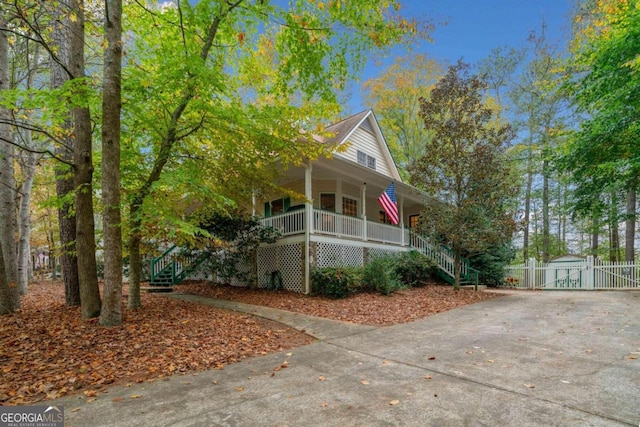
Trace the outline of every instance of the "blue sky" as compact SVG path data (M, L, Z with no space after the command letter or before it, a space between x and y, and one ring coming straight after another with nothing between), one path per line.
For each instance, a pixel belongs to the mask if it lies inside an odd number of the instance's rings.
M402 14L407 16L430 19L437 24L432 36L433 42L424 41L412 47L412 52L421 53L445 63L454 63L460 58L469 63L474 64L488 56L492 49L501 46L522 47L531 31L540 31L543 21L547 26L547 36L549 41L557 42L561 48L566 44L570 31L570 15L571 0L402 0ZM369 108L361 102L360 82L354 82L352 89L352 99L346 111L354 113ZM393 61L393 56L384 60L382 64L370 63L365 70L362 81L374 77ZM395 49L393 55L404 56L408 53L406 49ZM446 26L437 23L447 21Z

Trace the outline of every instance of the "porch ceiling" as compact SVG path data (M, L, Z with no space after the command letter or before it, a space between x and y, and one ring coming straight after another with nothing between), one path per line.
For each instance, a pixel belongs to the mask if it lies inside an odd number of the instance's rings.
M359 187L366 183L367 187L367 194L374 195L379 195L385 190L393 179L371 169L348 160L342 159L338 157L334 157L330 159L321 158L313 162L312 167L312 178L315 180L339 180ZM396 194L399 200L402 197L405 203L410 203L423 204L435 199L416 188L402 182L395 181L396 187ZM305 173L305 169L301 167L297 168L293 167L287 170L280 182L283 186L290 182L304 180Z

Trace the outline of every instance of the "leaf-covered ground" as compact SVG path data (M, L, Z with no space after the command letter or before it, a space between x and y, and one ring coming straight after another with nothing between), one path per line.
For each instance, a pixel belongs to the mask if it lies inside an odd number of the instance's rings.
M83 393L89 401L108 391L108 385L155 381L170 375L222 367L247 357L266 354L310 343L312 338L274 322L212 307L180 301L156 294L142 293L143 310L124 311L125 323L113 328L100 327L96 319L82 321L78 307L65 307L62 283L41 282L30 285L28 295L23 298L21 310L13 315L0 317L0 405L29 404L74 393ZM401 291L389 296L374 294L360 294L341 300L306 296L284 291L252 290L227 286L215 286L202 282L178 286L176 291L261 305L339 320L369 325L387 325L406 322L464 305L495 297L497 294L465 290L455 293L451 287L433 285ZM123 302L126 307L126 287Z
M28 404L73 393L83 393L90 399L105 392L109 384L151 381L170 375L221 367L248 357L279 351L310 343L312 338L277 323L212 307L184 302L152 294L142 293L143 310L125 311L125 322L120 326L109 328L101 327L95 319L83 321L78 307L65 307L64 302L64 289L61 283L46 282L30 284L28 295L22 299L22 309L13 315L0 317L0 405Z
M254 290L229 286L213 285L207 282L198 282L176 286L176 292L186 293L271 307L310 315L366 325L383 326L408 322L451 309L500 296L500 294L480 291L476 292L470 289L462 289L457 292L450 286L431 284L424 287L401 290L389 296L370 293L362 293L336 300L318 296L308 296L290 292L259 289Z

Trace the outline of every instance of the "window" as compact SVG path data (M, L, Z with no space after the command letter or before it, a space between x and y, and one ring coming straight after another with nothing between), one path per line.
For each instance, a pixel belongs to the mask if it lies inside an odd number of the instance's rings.
M415 214L417 215L410 215L409 218L409 226L410 228L415 230L417 227L419 220L419 215Z
M321 193L320 196L320 209L332 212L336 212L335 194L331 193Z
M368 156L367 157L367 167L368 167L374 170L376 169L376 160L374 157Z
M392 224L392 223L386 212L382 211L379 211L379 222L385 224Z
M265 217L268 217L284 213L288 211L290 204L290 199L291 198L287 197L273 200L265 203L264 207Z
M370 168L375 170L376 168L376 161L375 157L369 155L359 150L357 150L357 162L362 165Z
M363 152L358 150L357 153L357 161L358 163L366 166L367 164L367 155Z
M343 197L342 202L342 211L343 215L351 216L353 217L357 217L358 213L358 204L357 200L346 197Z

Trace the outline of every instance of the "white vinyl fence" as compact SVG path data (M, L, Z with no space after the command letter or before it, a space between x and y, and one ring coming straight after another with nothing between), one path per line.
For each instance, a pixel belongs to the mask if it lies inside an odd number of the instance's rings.
M512 265L505 268L505 277L504 286L508 287L526 289L581 290L611 290L640 289L640 264L621 262L608 262L588 256L586 260L576 261L568 261L549 263L545 264L530 258L526 263L518 265Z

